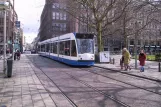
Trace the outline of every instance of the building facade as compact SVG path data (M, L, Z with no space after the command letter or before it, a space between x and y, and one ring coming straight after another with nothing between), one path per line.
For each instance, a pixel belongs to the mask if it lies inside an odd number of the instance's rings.
M66 10L67 6L66 0L65 0L62 2L61 2L58 0L46 0L46 2L43 10L41 15L40 22L39 34L38 34L40 38L39 37L40 41L41 41L54 37L71 32L73 32L77 31L75 25L75 23L74 23L76 19L71 17L65 10Z
M142 28L137 35L138 35L137 40L137 45L138 49L141 48L148 46L148 47L152 46L154 47L161 46L160 42L161 38L160 37L161 33L160 32L161 27L160 23L161 18L160 17L161 13L157 12L152 13L151 18L150 20L155 19L153 20L158 20L159 22L155 22L156 21L149 22L146 20L149 15L149 11L153 8L151 5L147 5L143 6L143 8L139 10L139 12L133 11L135 10L134 8L140 5L141 2L136 3L136 1L134 0L128 7L125 12L120 19L112 23L103 32L102 39L105 51L118 51L122 50L123 47L125 47L125 36L127 36L128 47L129 51L134 49L134 43L136 39L136 37L135 36L138 28ZM68 0L46 0L46 2L43 11L41 15L40 22L39 34L38 35L39 41L41 41L54 37L67 33L71 32L88 33L90 32L95 33L95 30L90 28L88 25L89 21L88 23L87 18L84 24L83 22L83 18L81 21L74 17L70 14L69 13L67 9L72 4L69 4ZM115 15L120 11L121 5L116 8L115 9L110 11L109 18ZM84 10L86 11L82 12L85 15L91 15L89 10L88 14L88 10ZM83 10L80 4L80 11L84 11ZM136 28L135 22L139 23L138 24ZM146 25L147 21L149 23ZM155 1L152 2L155 3ZM91 17L93 16L88 16Z
M6 35L7 45L7 49L11 51L10 52L12 51L12 41L14 37L15 33L14 21L15 20L19 19L18 18L18 17L15 10L13 10L13 6L10 0L7 2L9 2L8 9L6 11ZM0 50L3 50L3 43L4 29L4 11L2 10L0 10ZM14 17L14 20L13 19Z

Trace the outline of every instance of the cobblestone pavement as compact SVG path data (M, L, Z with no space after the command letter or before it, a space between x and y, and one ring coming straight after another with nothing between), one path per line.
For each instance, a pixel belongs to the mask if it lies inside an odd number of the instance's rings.
M24 54L22 56L20 61L14 61L13 70L13 74L11 78L5 78L1 70L0 75L0 107L4 106L11 107L54 107L55 105L53 101L35 74L33 70L29 64L30 63ZM2 62L2 61L0 62L1 64ZM1 68L2 70L2 65Z
M122 72L126 72L126 73L134 75L143 77L151 79L158 81L160 81L161 83L161 72L158 72L158 62L152 61L146 61L145 68L145 72L140 72L139 67L140 67L139 65L139 61L137 61L138 68L136 70L135 67L135 60L133 59L131 59L130 65L132 69L129 71L124 71L120 69L120 61L121 55L113 55L111 56L112 60L114 57L115 61L115 64L101 63L96 63L95 66L106 68L113 70L116 70Z

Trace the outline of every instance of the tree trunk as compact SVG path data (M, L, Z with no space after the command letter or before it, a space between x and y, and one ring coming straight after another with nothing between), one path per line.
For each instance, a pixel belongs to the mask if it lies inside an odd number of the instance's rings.
M123 30L124 42L124 47L128 49L128 42L127 38L128 40L126 33L126 12L124 13L123 24Z
M124 47L128 49L128 39L125 33L124 35Z
M102 27L101 23L98 23L97 30L98 33L97 38L98 49L98 53L102 51L103 51L102 37Z

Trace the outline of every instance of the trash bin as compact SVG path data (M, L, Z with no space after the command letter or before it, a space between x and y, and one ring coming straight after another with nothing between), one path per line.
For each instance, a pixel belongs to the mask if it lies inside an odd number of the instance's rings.
M7 77L11 77L12 75L12 68L13 62L12 58L8 58L10 59L7 59Z

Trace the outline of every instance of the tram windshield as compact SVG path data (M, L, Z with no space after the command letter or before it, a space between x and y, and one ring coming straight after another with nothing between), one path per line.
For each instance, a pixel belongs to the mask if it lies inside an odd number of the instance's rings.
M93 34L92 36L90 35L80 35L78 36L77 34L77 40L78 54L89 53L94 54L94 43Z

